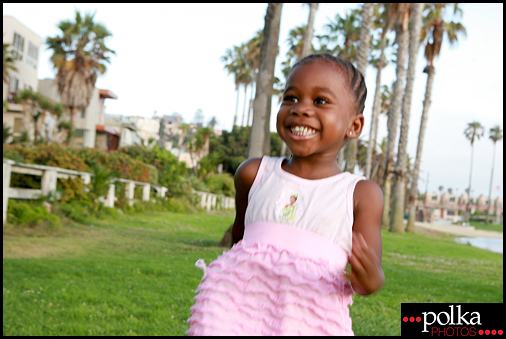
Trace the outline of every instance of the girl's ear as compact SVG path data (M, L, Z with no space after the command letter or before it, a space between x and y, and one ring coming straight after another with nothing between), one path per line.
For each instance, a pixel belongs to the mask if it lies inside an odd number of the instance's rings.
M348 139L353 139L357 138L361 135L364 124L364 118L363 114L357 114L353 119L351 125L348 130L346 137L350 138Z

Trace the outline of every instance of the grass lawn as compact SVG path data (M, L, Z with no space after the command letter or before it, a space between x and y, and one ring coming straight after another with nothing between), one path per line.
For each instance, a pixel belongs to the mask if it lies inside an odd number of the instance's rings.
M229 212L182 214L163 212L153 212L148 214L124 215L117 219L94 221L92 225L68 225L58 231L35 230L4 228L3 245L3 335L184 335L194 292L202 276L202 271L194 267L195 261L203 257L208 264L225 250L216 246L235 216ZM386 277L385 287L378 293L368 297L355 296L351 312L355 335L400 335L400 306L406 302L480 302L503 303L503 255L452 242L449 236L435 237L434 233L401 235L383 232L383 266Z
M482 222L470 221L471 226L473 226L476 228L474 229L479 229L493 231L503 232L503 225L501 224L487 224Z

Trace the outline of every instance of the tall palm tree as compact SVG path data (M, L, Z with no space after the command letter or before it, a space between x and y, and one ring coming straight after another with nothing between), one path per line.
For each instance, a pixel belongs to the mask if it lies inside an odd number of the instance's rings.
M309 10L308 24L307 22L306 30L304 36L302 50L300 58L302 58L311 54L312 52L312 42L314 27L314 20L316 12L318 8L318 3L308 3L310 11Z
M239 102L239 93L240 95L239 89L241 82L240 78L243 66L244 66L243 61L240 57L242 46L235 46L231 49L226 49L225 54L219 59L225 63L224 69L228 70L228 73L234 75L234 80L237 94L236 101L235 116L234 114L233 126L237 125L238 108Z
M256 94L253 107L253 121L250 134L248 149L248 158L259 157L270 154L270 125L271 104L274 76L275 61L278 53L278 46L280 22L283 3L269 3L266 12L264 29L262 36L259 66L259 71L256 86Z
M3 44L3 82L7 83L8 85L10 78L10 71L12 71L17 72L17 68L15 67L16 57L13 53L11 49L9 49L10 44L4 43Z
M388 8L389 13L393 13L388 17L395 17L394 26L396 33L396 39L398 44L396 70L396 79L393 91L391 110L388 116L388 136L386 148L386 152L385 177L383 190L384 198L384 208L382 220L382 228L387 229L390 224L390 207L392 178L393 174L392 172L394 160L394 149L397 136L397 130L399 117L401 110L405 73L405 69L406 57L408 52L409 42L409 34L408 25L412 4L408 3L391 3Z
M362 10L362 26L360 30L360 43L358 51L357 66L358 71L365 77L371 37L370 33L372 25L372 19L374 8L374 3L364 3ZM345 171L352 173L354 173L355 166L357 158L357 148L358 139L352 139L349 143L348 148L349 148L347 156L346 166Z
M252 81L250 84L251 89L250 94L249 106L248 110L246 126L250 126L251 121L250 116L252 111L253 105L254 91L256 83L257 75L259 70L260 50L260 46L262 35L262 30L258 30L255 34L253 38L249 40L246 44L247 48L246 54L246 58L248 65L252 72Z
M424 3L413 3L410 33L409 52L409 57L406 84L403 99L402 112L402 116L398 149L397 156L397 162L394 177L395 183L395 187L392 211L392 217L390 227L390 231L398 233L404 233L405 228L404 224L405 198L405 189L407 182L407 145L412 95L417 57L420 44L420 36L422 25L422 12L424 7Z
M472 173L473 163L474 143L476 139L480 139L484 133L484 128L478 121L474 121L470 123L464 132L467 139L470 140L471 146L471 161L469 181L468 192L468 198L466 206L466 221L469 222L469 217L470 215L469 210L469 206L471 198L471 193Z
M381 77L383 68L388 64L385 55L385 50L389 45L389 41L387 38L387 33L391 28L393 24L393 19L387 15L392 15L391 11L388 10L389 6L389 3L378 3L374 9L374 17L373 26L381 29L380 40L373 45L373 49L376 49L380 50L380 55L378 59L373 58L371 63L377 70L375 93L374 95L368 147L366 159L365 174L366 178L371 179L372 161L373 152L376 148L376 138L377 134L378 118L380 110L381 88ZM380 12L381 8L384 11Z
M416 203L418 195L418 181L425 133L431 99L432 89L435 74L434 59L440 55L443 38L446 37L450 45L456 44L460 35L466 36L466 29L461 23L452 21L447 23L443 19L448 3L427 3L426 6L430 11L424 18L421 39L425 44L425 51L424 56L427 61L427 65L423 71L427 76L426 88L419 131L416 156L413 173L413 177L409 196L408 219L407 232L414 232L414 227L416 208ZM453 7L453 16L463 15L461 10L456 2Z
M489 193L489 206L487 210L487 214L486 223L489 223L489 219L490 211L492 207L491 203L492 201L491 197L492 193L493 177L495 162L495 157L496 145L497 141L502 140L503 136L503 132L500 126L498 125L491 128L490 127L489 133L489 137L492 141L494 145L494 146L491 175Z
M72 122L75 127L75 114L88 106L95 88L95 84L98 76L106 72L106 63L110 63L110 53L116 53L105 45L105 40L112 35L105 26L94 21L95 14L85 14L84 19L76 9L75 22L68 20L61 21L57 26L61 31L61 36L49 37L45 40L53 54L50 59L57 71L56 80L62 103L70 112Z

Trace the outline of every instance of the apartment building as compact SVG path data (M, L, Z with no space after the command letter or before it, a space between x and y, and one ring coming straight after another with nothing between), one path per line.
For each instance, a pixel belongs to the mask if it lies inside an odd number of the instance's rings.
M29 133L30 140L34 139L34 128L32 119L23 116L22 111L22 104L16 104L13 100L18 90L30 88L34 91L38 91L38 84L37 71L39 63L39 54L42 43L42 38L12 16L3 16L3 42L10 45L9 49L13 52L17 59L14 65L18 71L9 70L10 77L7 82L3 81L3 100L8 101L9 110L3 114L3 123L11 128L13 135L8 142L15 138L20 137L25 128Z
M425 197L425 201L419 201L417 208L419 211L424 210L430 210L432 213L432 219L436 220L440 219L455 222L459 221L459 211L464 212L469 199L469 208L472 215L478 210L484 212L490 209L490 215L494 215L503 216L503 198L492 199L491 203L489 205L489 198L482 195L478 197L468 197L467 195L463 194L459 196L448 193L442 193L440 194L428 192Z

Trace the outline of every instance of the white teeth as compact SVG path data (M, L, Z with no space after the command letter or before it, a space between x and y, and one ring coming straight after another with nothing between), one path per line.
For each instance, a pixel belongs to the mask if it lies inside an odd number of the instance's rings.
M291 132L296 135L302 136L311 135L317 132L313 129L308 127L296 126L291 128Z

